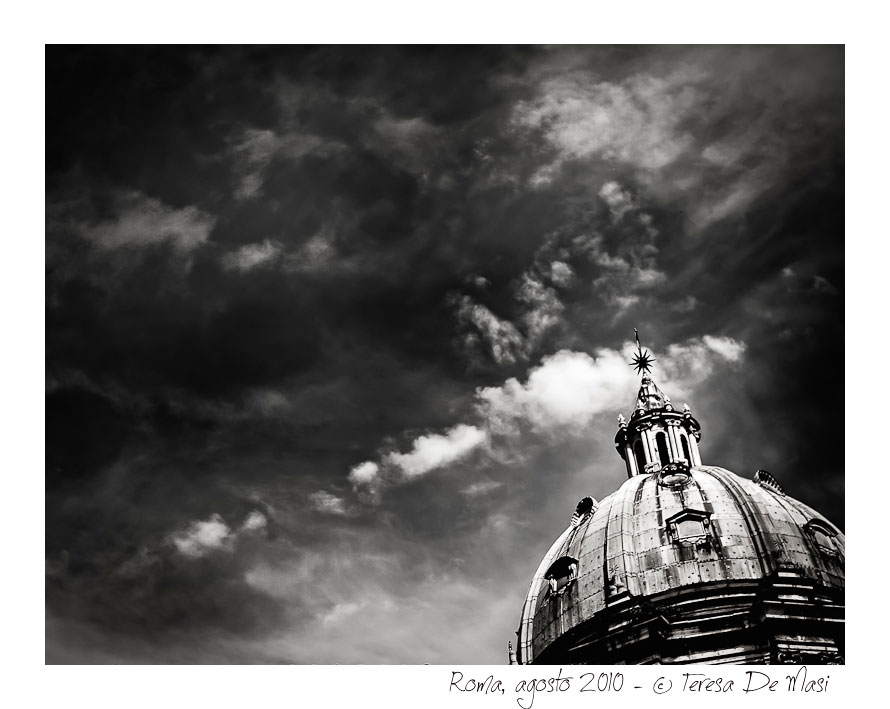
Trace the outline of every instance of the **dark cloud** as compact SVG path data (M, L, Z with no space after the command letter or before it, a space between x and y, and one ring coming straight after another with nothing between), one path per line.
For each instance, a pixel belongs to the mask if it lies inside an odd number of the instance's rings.
M585 494L604 498L626 475L612 445L615 414L629 411L637 385L625 361L634 326L657 357L655 377L676 402L687 397L704 429L703 458L745 475L766 467L794 495L844 525L843 445L834 414L843 407L844 263L844 53L837 47L379 47L226 48L52 47L47 49L46 305L46 462L47 662L502 662L532 570Z

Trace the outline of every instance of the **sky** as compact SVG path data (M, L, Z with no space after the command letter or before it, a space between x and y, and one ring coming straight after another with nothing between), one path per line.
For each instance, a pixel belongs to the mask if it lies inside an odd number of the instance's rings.
M842 47L345 47L48 47L46 51L46 470L46 662L53 663L505 664L531 576L583 496L603 499L627 478L613 443L617 414L630 415L640 380L629 365L634 327L656 360L652 378L676 404L688 403L702 426L701 458L746 477L766 468L792 494L844 528L843 426L844 296L844 51Z

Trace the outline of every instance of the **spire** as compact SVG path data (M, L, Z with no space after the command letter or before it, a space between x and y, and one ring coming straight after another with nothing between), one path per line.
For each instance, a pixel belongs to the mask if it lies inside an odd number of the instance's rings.
M637 351L634 355L633 360L629 364L637 370L637 373L644 372L644 381L655 360L649 353L648 350L644 351L642 350L637 329L634 327L635 338L637 346Z
M651 411L665 408L670 405L670 399L664 394L647 373L644 373L638 395L634 415L641 411L645 413Z
M637 328L634 328L634 332L637 349L629 365L635 368L638 373L642 373L641 387L638 393L635 409L633 416L663 408L670 403L669 398L659 389L650 376L650 371L655 360L650 354L648 350L643 350L641 345Z
M641 383L630 420L619 415L615 444L618 453L626 461L628 476L656 472L668 465L683 465L692 466L701 464L697 443L700 438L700 426L692 416L687 404L681 412L676 411L669 397L663 393L653 380L650 374L655 358L641 346L638 331L634 328L636 350L629 365L642 375Z

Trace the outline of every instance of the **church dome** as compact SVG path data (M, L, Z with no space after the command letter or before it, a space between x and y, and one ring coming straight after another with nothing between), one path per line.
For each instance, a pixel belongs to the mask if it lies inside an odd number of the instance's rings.
M701 432L688 407L679 414L645 371L635 410L629 422L620 416L616 447L626 463L629 478L613 493L598 503L588 496L579 502L570 524L546 554L532 580L523 609L516 660L521 663L581 664L843 662L844 534L815 510L787 495L775 478L761 469L749 480L722 468L701 464L697 444Z

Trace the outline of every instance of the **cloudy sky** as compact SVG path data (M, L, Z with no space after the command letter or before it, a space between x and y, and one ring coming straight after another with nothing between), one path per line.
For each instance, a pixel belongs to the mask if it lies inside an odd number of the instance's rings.
M46 74L46 661L52 663L504 663L531 574L584 495L602 499L627 477L612 442L618 413L630 414L639 381L627 365L635 326L657 359L653 377L676 403L688 402L703 426L702 459L748 477L765 467L792 493L844 527L843 437L844 233L844 53L842 48L598 47L444 48L323 48L274 49L47 49Z

